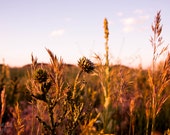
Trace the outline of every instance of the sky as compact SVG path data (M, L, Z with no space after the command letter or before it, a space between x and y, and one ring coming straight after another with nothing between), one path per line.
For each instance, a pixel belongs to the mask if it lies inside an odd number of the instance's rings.
M150 41L150 37L154 35L151 29L156 13L161 10L161 23L163 26L162 36L164 41L164 45L170 44L170 8L169 10L170 0L0 0L0 63L4 63L10 66L23 66L26 64L31 63L31 54L38 58L38 62L45 62L49 63L50 59L48 54L46 48L50 49L57 57L63 59L64 63L77 64L78 59L83 56L95 61L94 56L95 53L104 58L105 50L105 43L103 25L103 19L107 17L109 30L109 49L110 63L115 64L120 63L129 66L134 67L140 64L144 67L147 67L151 65L153 50Z

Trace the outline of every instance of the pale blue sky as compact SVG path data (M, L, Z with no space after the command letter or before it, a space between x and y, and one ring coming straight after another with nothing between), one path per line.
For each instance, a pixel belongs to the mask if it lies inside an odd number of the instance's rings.
M83 56L85 56L91 59L95 53L102 55L104 54L104 42L103 21L105 17L108 19L110 36L109 37L110 55L112 63L115 65L120 58L121 63L130 66L136 66L141 62L144 67L150 66L152 55L152 48L149 39L152 34L151 29L151 25L157 12L161 9L161 13L163 28L162 36L165 41L165 45L170 43L170 8L169 10L170 0L83 0L9 0L0 0L0 64L5 58L5 63L11 66L22 66L31 62L31 52L37 57L39 62L49 62L49 57L45 49L45 47L49 49L57 55L57 57L62 57L65 63L72 63L76 64L78 59Z

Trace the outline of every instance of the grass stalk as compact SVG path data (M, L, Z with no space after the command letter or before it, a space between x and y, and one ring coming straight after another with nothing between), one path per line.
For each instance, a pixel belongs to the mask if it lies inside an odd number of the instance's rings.
M2 130L1 128L4 126L1 126L2 125L6 123L2 123L2 121L6 108L6 87L9 77L9 72L8 65L7 67L4 63L2 66L2 68L0 73L0 132Z
M170 66L166 61L169 61L167 57L167 59L165 62L165 65L161 72L162 73L157 73L157 72L156 68L158 59L161 55L167 51L168 46L167 46L160 48L162 46L163 42L161 35L162 29L162 25L160 25L161 19L161 11L158 11L154 21L154 24L152 25L153 37L152 36L150 40L153 48L153 52L152 67L152 76L149 72L149 80L152 91L151 98L151 120L152 118L151 127L151 135L153 135L154 130L155 126L155 122L156 116L159 112L164 102L168 99L169 95L166 90L166 86L167 86L170 80L169 75L169 70ZM157 81L157 77L159 77L159 78Z
M108 22L106 18L104 20L104 30L105 46L105 65L100 65L104 67L103 73L100 73L99 77L104 79L102 80L101 81L101 85L103 90L104 98L104 109L102 114L101 112L101 117L103 124L103 129L104 133L111 133L113 129L112 128L113 122L111 118L112 114L112 111L110 107L110 73L109 56L109 47L108 45L109 35ZM103 76L104 74L104 77L101 77ZM100 76L101 74L102 76Z
M15 113L13 114L15 119L16 119L14 124L15 126L16 132L17 130L17 135L21 135L24 131L24 127L22 118L21 117L21 109L19 107L19 103L17 102L15 106Z
M108 22L106 18L104 20L104 29L105 37L104 35L105 39L105 52L106 50L105 59L105 72L106 76L105 85L105 90L104 94L105 98L105 107L107 108L109 104L110 100L109 98L110 96L110 90L109 86L110 80L110 73L109 58L109 47L108 45L109 35Z

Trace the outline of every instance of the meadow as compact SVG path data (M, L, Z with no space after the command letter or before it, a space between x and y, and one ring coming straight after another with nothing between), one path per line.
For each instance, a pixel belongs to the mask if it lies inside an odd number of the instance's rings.
M109 39L109 24L107 19L105 18L103 23L105 44L103 46L105 49L105 53L102 57L94 53L94 62L84 56L78 59L77 65L67 64L63 62L62 58L58 58L52 51L47 48L46 49L50 59L49 63L39 63L37 58L31 55L31 59L32 63L21 67L12 68L4 63L0 65L0 125L0 135L64 135L96 135L101 134L124 135L170 135L170 78L170 54L168 51L168 46L164 45L161 33L163 29L161 22L161 12L159 11L156 15L151 28L153 34L150 39L150 43L153 49L153 57L151 65L149 69L143 69L141 65L137 68L128 67L120 64L114 65L110 64ZM160 61L159 58L163 55L167 55L165 59Z

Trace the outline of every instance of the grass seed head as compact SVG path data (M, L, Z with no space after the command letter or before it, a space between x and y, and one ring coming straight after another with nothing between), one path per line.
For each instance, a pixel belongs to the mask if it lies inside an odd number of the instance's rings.
M109 33L108 22L106 18L104 20L104 29L105 37L104 35L105 39L108 39L109 35Z

